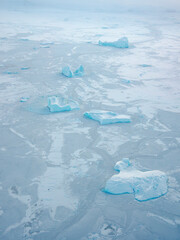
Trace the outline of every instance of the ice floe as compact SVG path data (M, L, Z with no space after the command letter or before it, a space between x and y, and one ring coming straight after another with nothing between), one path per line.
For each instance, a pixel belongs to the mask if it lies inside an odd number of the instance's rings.
M115 194L124 194L128 193L130 194L134 194L136 200L141 201L145 201L160 197L165 194L167 193L167 178L166 174L158 170L148 171L143 172L134 168L128 159L124 159L121 161L117 162L115 166L115 170L120 171L119 174L113 175L106 183L106 185L104 191L108 193Z
M89 112L85 112L84 115L85 117L98 121L101 125L117 123L127 123L131 122L131 120L130 116L126 115L120 115L116 113L110 111L100 110L93 110Z
M128 39L127 37L123 37L117 40L118 41L110 42L105 42L99 41L99 45L102 46L108 46L118 48L128 48L129 46Z
M70 78L75 77L82 77L84 74L84 68L81 64L80 67L73 72L71 70L69 66L67 66L63 67L62 72L63 75Z
M79 104L75 101L63 98L62 98L55 96L50 96L52 97L48 97L48 107L51 113L52 112L60 112L69 111L77 109L79 109Z

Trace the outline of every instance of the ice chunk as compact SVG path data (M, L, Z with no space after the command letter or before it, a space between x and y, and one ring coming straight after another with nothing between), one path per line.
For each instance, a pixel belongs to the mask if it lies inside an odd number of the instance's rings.
M74 72L74 76L80 77L84 75L84 68L81 64L80 67L75 71Z
M86 112L85 111L84 116L91 119L98 121L99 123L103 125L107 124L118 123L127 123L131 122L131 120L130 116L126 115L120 115L116 113L108 111L100 110L92 110L94 111Z
M127 37L123 37L117 40L118 41L110 42L105 42L99 41L99 45L103 46L107 46L119 48L128 48L129 46L128 39Z
M62 74L67 77L72 78L73 76L73 75L72 71L71 71L69 66L65 66L62 70Z
M28 97L22 97L20 100L20 102L25 102L30 98Z
M53 97L48 97L48 105L50 112L60 112L69 111L77 109L79 109L79 104L76 102L72 100L69 100L55 96L51 96Z
M138 65L145 68L148 67L152 67L152 65L144 64L143 64Z
M140 201L144 201L149 200L160 197L165 194L167 193L167 176L163 172L156 170L143 172L130 167L130 163L126 158L126 161L121 161L116 164L115 169L120 171L120 173L113 176L107 181L104 191L108 193L115 194L124 194L128 193L130 194L134 194L136 200Z
M27 70L31 67L22 67L21 70Z
M65 66L62 70L62 74L65 76L70 78L75 77L82 77L84 74L84 68L81 64L80 67L78 69L73 72L71 70L69 66Z

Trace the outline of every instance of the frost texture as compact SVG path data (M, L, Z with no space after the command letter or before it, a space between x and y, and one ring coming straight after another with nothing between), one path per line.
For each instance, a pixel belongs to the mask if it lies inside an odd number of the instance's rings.
M86 112L85 111L84 116L91 119L98 121L99 123L103 125L107 124L120 123L127 123L131 122L131 120L130 116L126 115L120 115L116 113L108 111L100 110L92 110L94 111Z
M62 70L62 74L65 76L70 78L75 77L82 77L84 74L84 68L81 64L80 67L73 72L71 70L69 66L65 66Z
M118 41L110 42L105 42L99 41L99 45L102 46L107 46L119 48L128 48L129 46L128 39L127 37L123 37L117 40Z
M69 111L77 109L79 109L79 104L76 102L72 100L69 100L55 96L53 96L48 98L48 105L50 112L60 112Z
M111 177L107 182L104 190L108 193L115 194L126 194L124 193L134 194L136 200L141 201L145 201L160 197L163 195L167 193L167 176L162 172L157 170L144 172L137 170L130 166L131 165L127 158L122 160L124 161L119 161L115 166L115 170L121 171L120 172L120 173Z

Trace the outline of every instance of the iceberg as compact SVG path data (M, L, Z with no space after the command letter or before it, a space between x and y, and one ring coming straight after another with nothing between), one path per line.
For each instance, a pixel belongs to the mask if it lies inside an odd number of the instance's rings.
M81 64L80 67L75 71L74 72L74 76L80 77L84 75L84 68Z
M99 45L102 46L107 46L119 48L128 48L129 46L128 39L127 37L123 37L117 40L118 41L110 42L105 42L99 41Z
M92 110L94 111L86 112L85 111L84 116L90 119L92 119L98 121L101 125L117 123L127 123L131 122L131 120L130 116L126 115L120 115L116 113L108 111L100 110Z
M73 76L73 75L72 71L71 71L69 66L65 66L62 70L62 74L67 77L72 78Z
M22 97L20 100L20 102L24 102L28 101L29 97Z
M82 77L84 74L84 68L81 64L80 67L78 69L73 72L71 70L69 66L65 66L62 70L62 74L65 76L70 78L75 77Z
M52 112L60 112L69 111L77 109L79 109L79 105L76 101L70 100L64 99L66 98L62 98L55 96L51 96L53 97L48 97L48 107L51 113Z
M115 170L119 171L119 174L117 174L113 176L106 182L106 186L105 187L104 192L117 195L120 194L134 194L135 199L139 201L145 201L161 197L162 196L167 193L167 178L166 174L158 170L148 171L143 172L136 169L132 167L131 163L127 159L123 159L123 160L118 162L115 166Z

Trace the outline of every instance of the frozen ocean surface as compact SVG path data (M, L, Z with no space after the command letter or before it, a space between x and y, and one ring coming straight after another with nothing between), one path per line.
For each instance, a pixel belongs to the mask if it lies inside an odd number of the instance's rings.
M158 11L147 12L122 11L113 13L100 11L79 12L75 11L35 9L31 11L25 4L25 8L4 10L0 10L0 162L0 239L5 240L150 240L180 240L180 87L180 15L178 11ZM159 198L142 202L136 201L133 194L113 195L102 192L106 183L114 174L113 166L123 157L130 158L133 166L143 172L156 170L165 173L168 179L168 193ZM131 124L117 124L101 125L91 120L84 118L83 114L94 109L109 111L131 116ZM65 99L72 99L80 104L79 111L71 111L51 114L47 106L48 96L61 96ZM85 70L84 77L65 78L60 72L65 63L75 69L82 64ZM125 35L133 46L125 49L98 46L98 42L113 42ZM23 96L27 101L19 102Z

